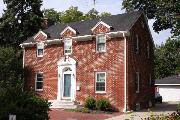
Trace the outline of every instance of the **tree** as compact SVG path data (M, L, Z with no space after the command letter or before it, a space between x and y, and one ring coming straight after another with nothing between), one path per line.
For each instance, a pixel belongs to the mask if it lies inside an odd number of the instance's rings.
M71 6L69 9L63 12L62 13L61 17L60 18L61 22L64 23L68 23L73 22L80 21L84 19L83 12L79 11L78 8L79 7L75 7Z
M102 12L100 15L100 17L104 17L111 16L111 13L107 12Z
M48 22L51 26L52 25L56 23L60 23L61 22L60 18L61 16L61 12L59 12L55 11L52 7L51 9L45 9L43 10L43 14L45 18L48 18Z
M180 58L180 39L170 39L170 38L165 42L167 43L160 45L162 46L156 46L155 49L154 53L155 55L155 62L154 60L155 70L154 68L155 78L157 79L166 77L171 75L178 74L180 73L180 62L179 64Z
M139 11L144 11L144 12L148 18L149 19L155 19L155 21L153 24L153 29L156 31L154 32L158 32L162 30L171 29L171 31L175 34L173 35L178 35L179 32L180 34L180 17L179 19L180 13L180 4L179 0L124 0L123 3L123 8L126 9L127 12L141 10Z
M85 15L85 19L88 20L98 18L100 16L98 14L99 12L93 8L94 9L88 10L90 11L86 14Z
M42 4L42 0L19 0L21 1L13 0L4 0L4 2L6 5L7 10L4 10L4 13L0 19L0 44L3 45L18 45L22 42L27 39L27 37L31 36L38 31L41 27L42 22L43 18L43 15L40 9L40 8Z

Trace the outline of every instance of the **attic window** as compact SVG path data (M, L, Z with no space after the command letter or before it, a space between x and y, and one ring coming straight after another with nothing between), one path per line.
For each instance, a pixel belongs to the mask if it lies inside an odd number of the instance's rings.
M69 38L65 38L64 43L64 55L68 55L72 54L72 39Z
M44 43L38 43L37 46L37 57L43 57L44 51Z

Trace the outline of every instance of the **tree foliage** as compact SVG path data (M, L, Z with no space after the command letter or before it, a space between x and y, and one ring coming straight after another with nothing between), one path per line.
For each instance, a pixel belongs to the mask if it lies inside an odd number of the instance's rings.
M60 23L61 21L60 16L61 18L61 12L59 12L55 11L52 7L51 9L45 9L43 10L43 14L45 18L48 18L48 21L50 25L53 25L55 23Z
M161 44L160 46L156 46L155 49L154 53L155 55L155 59L154 64L155 62L155 67L154 71L156 79L162 78L172 75L180 73L180 62L179 64L180 58L180 53L179 55L180 47L180 39L171 39L169 38L166 42L165 44Z
M0 44L11 45L18 45L22 42L27 39L27 37L31 36L38 31L41 27L43 15L40 9L40 8L42 4L42 0L4 0L4 2L6 6L6 10L4 10L4 13L0 19Z
M50 20L50 24L53 23L51 24L60 23L66 23L75 22L83 20L88 20L101 17L106 17L111 15L111 13L107 12L102 12L100 15L99 12L97 10L93 9L90 10L86 13L84 13L78 10L78 7L75 7L71 6L70 8L65 11L59 12L58 12L53 9L45 9L43 10L44 14L45 17L48 18L49 22Z
M148 19L155 19L155 21L153 24L153 29L157 32L161 31L162 30L171 29L172 31L175 35L178 35L180 32L179 27L180 29L180 4L179 0L123 0L123 8L128 12L136 10L145 11L143 12L147 15Z

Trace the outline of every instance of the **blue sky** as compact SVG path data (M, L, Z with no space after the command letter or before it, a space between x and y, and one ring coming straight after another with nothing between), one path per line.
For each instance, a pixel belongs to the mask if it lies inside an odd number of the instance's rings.
M67 9L71 6L78 6L79 10L85 13L87 12L94 7L98 11L101 12L109 12L114 15L117 14L123 13L125 11L120 9L122 9L122 0L96 0L96 5L94 6L93 1L94 0L43 0L43 4L42 9L46 8L53 8L58 11L63 11ZM149 20L149 24L154 41L155 44L160 44L166 40L167 38L171 36L170 31L171 30L166 30L161 32L158 34L153 31L152 25L154 20ZM5 7L3 3L3 0L0 0L0 17L3 12L3 10Z

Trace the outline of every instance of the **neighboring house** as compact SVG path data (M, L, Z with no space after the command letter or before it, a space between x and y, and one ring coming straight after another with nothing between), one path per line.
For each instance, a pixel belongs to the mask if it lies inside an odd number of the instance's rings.
M155 81L156 91L157 92L159 92L162 97L163 101L180 101L180 76L176 75L174 75L172 76L166 77Z
M72 107L78 103L83 104L85 100L88 96L92 96L97 99L102 97L109 99L113 107L121 111L124 111L148 107L149 104L154 104L154 89L152 77L153 73L152 67L153 55L153 42L146 18L142 12L133 12L124 14L114 15L98 19L77 22L66 24L57 24L52 26L47 29L40 31L34 36L29 38L23 43L21 45L24 50L24 66L27 70L25 77L26 88L33 90L36 94L45 98L52 102L52 107L55 108L67 107L68 105Z

